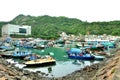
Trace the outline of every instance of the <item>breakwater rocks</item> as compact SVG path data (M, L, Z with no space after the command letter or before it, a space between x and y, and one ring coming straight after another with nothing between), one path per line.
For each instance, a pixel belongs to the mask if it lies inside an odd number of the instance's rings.
M92 79L93 80L120 80L120 50L116 52L116 55L115 55L110 59L107 61L106 62L106 66L105 64L102 68L101 67Z

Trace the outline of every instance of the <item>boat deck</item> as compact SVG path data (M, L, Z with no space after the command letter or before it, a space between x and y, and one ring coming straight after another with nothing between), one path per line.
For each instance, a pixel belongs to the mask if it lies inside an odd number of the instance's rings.
M56 60L52 58L42 58L44 59L39 59L28 61L24 63L26 66L32 66L30 67L35 66L42 66L54 64L56 63Z

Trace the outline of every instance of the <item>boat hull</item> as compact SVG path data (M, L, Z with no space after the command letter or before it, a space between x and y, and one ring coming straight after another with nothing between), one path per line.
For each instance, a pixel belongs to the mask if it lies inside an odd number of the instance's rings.
M88 57L80 56L68 56L68 58L72 59L85 60L94 60L96 58L93 56Z
M23 52L25 53L19 53L13 52L11 53L5 53L1 54L2 57L9 58L16 58L23 59L27 56L33 53L25 52L27 53Z
M45 66L55 65L56 64L56 60L50 57L51 58L42 58L44 59L40 58L42 59L37 59L24 62L24 63L26 66L27 67L38 67L42 66L40 67Z
M47 66L51 66L56 64L56 62L47 62L49 63L44 63L32 64L25 64L26 66L25 65L26 68L31 67L42 67Z
M95 60L104 60L106 58L103 56L95 55Z
M27 56L14 56L11 54L1 54L2 57L9 58L16 58L23 59Z

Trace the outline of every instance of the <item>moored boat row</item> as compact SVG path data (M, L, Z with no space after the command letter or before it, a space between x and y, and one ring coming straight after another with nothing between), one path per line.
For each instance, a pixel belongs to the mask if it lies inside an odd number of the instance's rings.
M67 49L66 54L67 52L68 58L72 59L85 60L102 60L106 58L104 56L96 55L92 54L87 51L82 50L77 48L70 48L72 49Z
M41 56L34 53L32 53L25 51L13 51L15 52L10 52L1 54L1 57L4 57L9 59L13 58L25 60L23 62L24 65L25 63L25 67L36 67L45 66L54 65L56 62L56 60L52 57L49 55ZM28 57L27 61L25 58L27 58Z

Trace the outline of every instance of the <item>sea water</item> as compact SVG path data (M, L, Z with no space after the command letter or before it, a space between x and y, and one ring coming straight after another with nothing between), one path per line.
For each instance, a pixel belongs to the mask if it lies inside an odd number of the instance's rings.
M40 71L45 73L49 75L46 77L59 77L66 76L66 75L71 73L77 70L79 70L85 67L86 66L94 64L100 62L98 61L84 61L76 60L68 59L66 52L66 48L69 48L74 47L72 43L72 45L70 44L71 45L66 45L63 47L50 47L43 50L33 49L25 49L25 48L22 50L27 50L33 52L31 53L35 53L41 55L45 55L49 53L52 53L52 57L55 58L56 62L56 65L43 67L39 67L35 68L37 67L31 68L24 68L27 70L34 71L32 72Z

